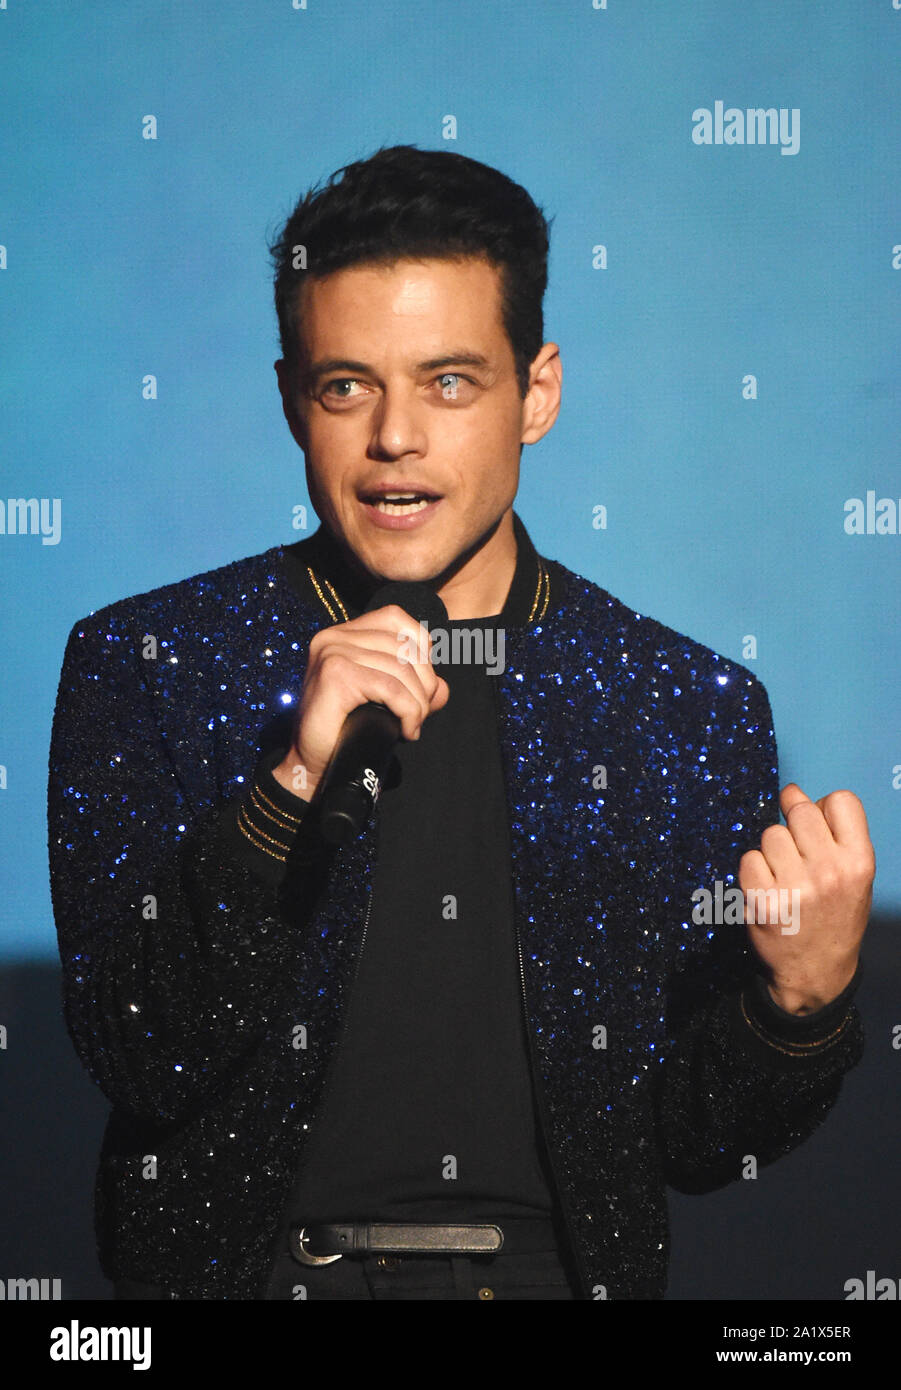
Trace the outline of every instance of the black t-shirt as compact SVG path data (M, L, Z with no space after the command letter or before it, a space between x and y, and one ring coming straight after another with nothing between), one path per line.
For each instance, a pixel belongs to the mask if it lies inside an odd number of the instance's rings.
M554 1209L536 1125L514 923L507 806L497 733L493 675L504 655L499 634L530 619L539 571L538 556L519 525L517 569L504 608L496 618L448 623L449 644L455 632L483 633L483 664L463 661L435 666L451 688L447 705L425 719L420 740L398 744L399 779L380 793L377 859L368 926L340 1042L315 1128L289 1207L289 1218L300 1223L361 1220L470 1220L516 1216L548 1216ZM340 596L342 575L333 553L328 575ZM479 656L479 636L461 643L459 655ZM310 580L299 569L294 583L309 587Z

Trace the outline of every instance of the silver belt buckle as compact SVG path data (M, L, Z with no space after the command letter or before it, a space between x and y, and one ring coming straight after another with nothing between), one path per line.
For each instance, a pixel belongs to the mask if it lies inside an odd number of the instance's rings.
M304 1244L306 1238L306 1228L301 1228L297 1236L297 1247L296 1258L302 1263L309 1266L319 1266L326 1265L342 1258L341 1253L322 1256L316 1256L306 1250Z

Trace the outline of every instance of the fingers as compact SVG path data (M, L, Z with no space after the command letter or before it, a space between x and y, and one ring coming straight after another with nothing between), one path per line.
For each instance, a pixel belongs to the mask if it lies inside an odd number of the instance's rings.
M431 700L430 707L430 712L434 712L444 707L448 701L450 692L448 684L444 678L438 676L436 688Z
M410 666L401 676L396 659L384 653L360 648L349 649L337 647L323 652L315 676L316 693L323 691L337 729L351 710L370 701L385 705L399 718L404 739L411 740L418 738L421 724L430 712L430 702L415 671Z
M346 622L322 629L311 639L294 740L298 758L310 771L310 779L318 779L327 764L346 715L355 708L370 701L385 705L399 718L403 739L416 740L427 715L443 707L450 697L447 682L438 676L431 663L428 633L397 605L390 605Z
M820 802L822 813L836 842L850 849L857 850L869 844L868 824L863 805L857 796L848 789L834 791Z
M434 698L440 680L430 662L430 642L427 632L397 605L389 605L384 608L362 615L358 618L323 630L314 637L310 649L312 654L325 642L343 644L348 641L352 646L380 651L393 657L404 666L411 667L416 671L428 699Z
M774 923L779 915L779 900L771 901L770 895L774 890L778 890L778 883L762 851L754 850L742 855L739 866L739 886L746 896L745 915L745 923L761 926L769 923L772 910ZM752 899L749 895L757 895L762 893L767 895L762 901L756 897ZM753 908L748 916L748 904L753 901ZM750 929L753 937L753 925Z
M397 643L390 635L377 631L366 633L360 632L359 640L327 639L318 645L313 655L318 665L339 656L392 673L399 679L405 682L409 681L412 689L421 694L427 709L435 693L439 678L429 662L415 662L397 654Z
M787 828L801 857L807 860L815 861L831 854L835 849L835 842L819 803L815 803L802 795L801 799L791 802L784 811Z
M787 821L790 809L797 805L805 803L813 804L800 787L794 783L789 783L782 790L779 797L781 810Z
M775 879L772 871L764 855L758 850L746 852L741 858L739 868L739 885L744 893L751 889L768 889L775 886Z
M796 784L789 784L781 791L780 800L787 826L799 855L812 863L832 855L837 847L848 852L863 864L872 862L872 849L865 812L862 803L854 793L846 789L835 791L813 803ZM787 845L780 851L778 838L770 836L771 847L785 859L788 855Z
M760 852L764 858L768 868L777 881L797 883L803 867L801 854L791 830L787 826L773 825L763 831L760 844Z

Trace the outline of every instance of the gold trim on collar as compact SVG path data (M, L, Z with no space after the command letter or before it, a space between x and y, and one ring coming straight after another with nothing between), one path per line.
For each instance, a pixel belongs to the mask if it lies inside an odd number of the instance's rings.
M308 566L307 571L319 598L334 623L338 623L339 619L322 592L318 579L312 568ZM347 611L332 585L327 579L323 578L322 582L326 585L331 596L340 610L343 621L349 620Z
M538 581L527 622L540 621L544 616L549 605L550 589L549 574L539 557L538 562ZM311 567L307 566L307 572L317 594L333 623L337 623L339 618L323 592L319 579ZM321 582L327 589L331 597L341 614L341 620L345 621L349 620L347 611L339 596L330 582L323 577ZM540 612L536 612L540 604Z
M536 610L543 586L545 590L543 605L537 616L537 621L544 617L549 603L549 575L539 557L538 565L539 569L538 583L528 621L532 622L536 615Z

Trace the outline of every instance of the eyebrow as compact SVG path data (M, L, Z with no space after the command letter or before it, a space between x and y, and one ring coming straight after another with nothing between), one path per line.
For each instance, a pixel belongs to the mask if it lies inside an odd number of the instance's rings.
M488 368L491 364L488 358L480 354L466 351L445 354L434 358L423 360L416 364L415 371L419 373L460 365L465 365L480 368ZM307 374L308 383L314 384L323 376L332 372L343 371L366 374L374 374L373 368L369 364L351 359L325 358L311 364Z

